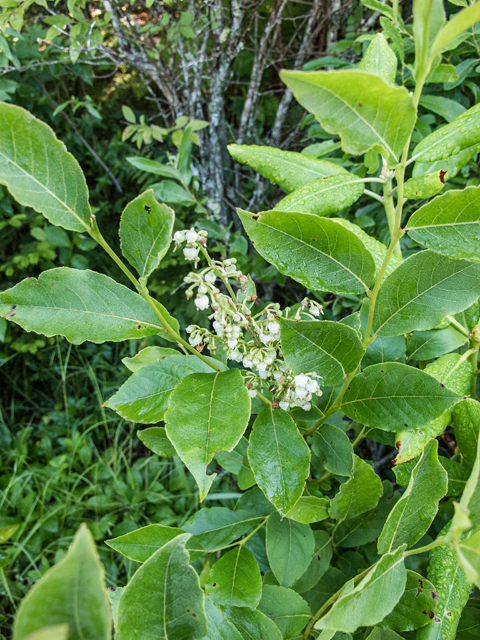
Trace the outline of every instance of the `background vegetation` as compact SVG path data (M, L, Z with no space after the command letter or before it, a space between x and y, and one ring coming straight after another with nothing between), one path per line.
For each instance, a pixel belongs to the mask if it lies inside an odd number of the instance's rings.
M150 185L174 208L180 225L207 229L219 254L235 256L244 271L250 271L261 284L259 304L274 301L292 305L302 300L303 290L253 253L240 231L234 208L267 209L279 199L282 190L230 159L226 147L229 143L269 144L330 159L362 177L380 160L375 153L367 154L364 163L345 155L313 118L305 113L278 79L281 68L342 68L355 66L374 34L388 23L381 3L333 0L305 2L286 1L178 2L22 2L0 1L0 99L23 106L51 126L84 168L96 213L111 243L115 244L119 217L125 204ZM22 332L0 320L0 528L13 523L21 524L14 537L0 547L0 624L3 638L8 638L16 605L33 583L65 553L80 522L87 522L98 544L110 586L124 585L137 566L101 544L105 540L153 522L180 527L198 506L197 487L178 458L167 460L150 453L136 437L136 427L101 406L126 378L127 371L121 361L148 344L165 345L159 337L129 344L127 349L115 344L74 346L65 341ZM0 291L56 265L91 268L122 279L91 240L49 225L34 211L20 206L0 187ZM414 134L414 143L480 101L480 30L477 26L456 41L445 57L454 68L430 79ZM171 253L149 285L159 297L165 296L183 328L193 320L193 305L186 305L182 278L191 269L181 255ZM380 204L365 196L340 214L387 243L389 233ZM372 460L383 478L396 481L389 464L394 455L394 447L366 439L362 445L362 456ZM389 42L402 63L401 80L409 88L413 47L409 26L401 34L391 33ZM232 508L239 494L235 480L221 467L209 500ZM359 308L357 297L312 293L325 305L326 317L338 318ZM448 189L480 184L476 154L449 182ZM185 171L180 180L136 159L140 157L167 166L181 153ZM411 16L411 2L402 2L399 9L407 26ZM408 238L403 245L404 257L417 248ZM446 4L446 12L456 12L461 0ZM353 554L346 562L345 571L357 561Z

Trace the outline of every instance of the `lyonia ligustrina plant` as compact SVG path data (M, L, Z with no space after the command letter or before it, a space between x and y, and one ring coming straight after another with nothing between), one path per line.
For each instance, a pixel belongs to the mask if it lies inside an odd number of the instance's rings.
M411 140L423 87L436 74L447 73L441 52L480 19L480 3L461 9L447 23L441 1L414 1L415 66L403 69L404 86L396 86L397 59L382 33L375 37L356 70L316 72L283 71L281 76L300 104L313 114L326 132L339 136L345 153L378 157L378 168L363 179L346 171L340 164L269 147L231 146L231 155L290 192L270 211L237 213L256 251L281 272L306 287L305 298L292 308L259 304L253 278L237 269L236 259L217 260L206 231L174 227L174 212L147 190L125 207L119 229L123 259L107 244L91 211L83 172L50 128L19 107L0 104L0 181L21 204L42 212L51 223L90 236L106 251L132 284L129 288L98 272L65 268L51 269L0 294L0 314L28 331L65 338L73 343L133 340L161 334L172 347L147 347L125 362L133 375L105 404L129 421L152 425L138 433L145 445L161 456L178 456L196 479L200 502L208 496L219 465L236 476L242 493L235 507L201 508L181 529L153 524L108 541L109 546L140 565L127 585L107 593L103 572L88 528L81 526L67 555L35 584L17 611L13 639L87 640L182 639L298 639L445 640L474 637L467 630L480 624L475 588L480 587L480 463L479 452L480 406L476 399L480 334L480 190L474 185L457 191L449 181L477 153L480 142L480 106L475 106L413 145ZM210 327L190 325L184 334L163 303L149 295L148 280L172 242L192 265L185 293L199 311L209 310ZM391 237L387 248L344 217L334 216L365 194L383 203ZM395 486L358 454L364 438L396 447ZM363 296L362 309L338 322L324 320L317 291ZM391 41L407 32L395 4L383 26ZM402 257L401 241L409 237L409 258Z

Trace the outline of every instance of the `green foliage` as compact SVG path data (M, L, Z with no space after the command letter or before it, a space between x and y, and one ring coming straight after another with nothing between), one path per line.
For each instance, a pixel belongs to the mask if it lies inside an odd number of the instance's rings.
M291 288L290 278L308 289L293 305L259 298L263 264L237 230L232 241L212 219L190 226L179 222L164 201L204 213L191 163L198 122L178 119L169 133L152 129L128 107L122 111L137 138L170 136L179 153L167 159L131 158L130 165L163 178L125 206L120 225L121 251L139 275L138 279L100 232L100 221L91 216L83 174L48 127L14 105L2 104L0 114L10 128L0 141L5 182L12 196L64 229L86 233L107 252L131 288L100 272L67 266L46 270L0 294L0 315L11 323L47 336L65 336L72 344L130 341L127 381L103 405L133 423L150 424L138 437L166 466L170 455L191 506L182 518L157 516L111 533L108 546L122 555L127 567L123 589L111 597L116 639L301 638L393 640L416 631L416 640L453 639L473 584L479 586L480 464L476 386L480 340L478 255L480 246L475 217L476 181L466 185L467 167L479 146L478 107L435 94L434 84L464 82L461 54L451 54L478 18L475 4L447 19L442 2L414 3L414 27L405 27L397 9L370 0L364 5L382 13L383 34L371 39L358 69L329 71L284 70L281 75L308 114L303 123L307 136L323 136L302 154L267 147L232 145L231 154L286 191L256 213L237 211L244 230L278 281ZM110 611L102 589L102 573L86 530L81 527L71 552L35 585L20 608L16 625L27 625L21 637L67 622L69 636L109 637ZM177 250L181 260L196 267L182 278L196 313L209 312L189 324L171 316L165 305L171 283L160 289L155 278ZM79 577L93 565L95 577L83 594L90 608L80 614L68 600L73 576ZM1 545L20 544L20 523L4 520L0 529ZM51 608L36 614L36 597L54 575L59 596L47 595ZM79 540L89 540L82 564L65 573ZM400 490L394 493L383 458L394 458L393 445L399 450L394 462ZM163 498L161 486L138 496L142 509ZM192 16L183 12L178 27L185 38L194 37ZM95 115L95 107L86 99L65 105ZM73 627L103 623L93 635ZM135 497L135 464L128 463L128 471ZM358 201L356 218L348 219L348 207ZM202 501L220 501L222 505L197 508ZM47 148L54 167L41 162ZM34 497L21 506L25 515L32 507ZM449 124L432 129L440 116ZM17 184L16 166L22 167L21 185ZM13 599L0 563L7 596ZM227 477L233 490L223 493ZM421 578L428 562L428 580ZM139 354L133 340L141 339Z

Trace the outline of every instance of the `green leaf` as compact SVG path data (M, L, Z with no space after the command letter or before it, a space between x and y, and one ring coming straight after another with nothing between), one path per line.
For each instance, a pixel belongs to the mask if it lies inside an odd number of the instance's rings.
M167 437L165 430L165 427L150 427L147 429L143 429L143 431L137 431L137 436L146 447L155 453L163 458L170 458L177 455L175 448Z
M164 419L170 396L175 388L183 378L196 372L210 373L213 369L195 356L189 356L175 355L145 366L131 376L105 404L124 418L139 423L150 424L155 423Z
M462 104L456 101L442 96L432 95L425 95L420 98L419 104L426 109L443 117L449 122L451 122L457 117L463 114L466 110ZM440 65L443 66L451 66L449 65Z
M448 45L454 39L480 20L480 5L475 3L456 14L444 25L437 35L431 47L430 54L430 58L433 59L443 51Z
M244 534L254 530L260 523L263 517L242 509L234 511L223 507L215 507L210 509L203 508L196 513L183 527L184 530L194 535L191 543L197 543L207 550L212 550L218 547L224 547L240 537Z
M393 87L377 76L357 70L320 72L309 73L305 72L283 70L280 74L281 78L293 92L298 102L317 117L324 129L330 133L339 134L342 140L342 147L345 152L357 155L362 154L371 149L388 158L397 159L410 136L416 120L416 111L412 98L404 88Z
M157 551L167 543L180 535L185 533L182 529L156 524L151 524L121 536L105 541L107 545L120 553L124 556L134 561L144 563Z
M150 189L136 198L127 205L122 213L119 230L122 254L137 271L142 278L147 278L159 265L161 260L166 253L171 243L173 226L175 215L172 209L164 204L159 204L154 197L154 191Z
M353 447L346 433L339 428L324 422L314 434L312 444L312 449L315 454L323 463L326 470L333 474L338 475L351 477L353 472Z
M317 584L327 570L329 566L332 556L332 546L330 537L324 530L313 530L314 540L314 551L309 565L307 569L301 577L294 583L292 588L298 593L302 593L311 589Z
M192 196L184 187L179 185L178 183L171 180L164 180L161 182L151 185L156 199L163 202L185 206L191 206L196 202Z
M250 416L250 397L243 383L242 376L238 368L218 373L204 373L192 374L182 379L171 395L168 410L165 417L167 435L184 463L191 472L198 484L200 493L200 501L205 498L216 475L207 475L207 467L217 450L230 451L234 449L247 427Z
M368 426L388 431L398 431L400 427L411 430L423 426L453 406L460 396L423 371L398 363L384 363L367 367L364 371L353 378L342 402L342 407L348 417Z
M168 178L171 178L179 180L181 179L179 171L174 167L169 165L165 165L147 158L137 157L127 157L126 160L135 167L141 170Z
M156 551L136 572L122 593L117 610L116 640L144 640L148 638L162 639L173 638L180 640L193 640L203 638L207 631L207 621L204 610L204 595L200 587L198 575L193 568L189 566L189 555L185 549L185 545L190 536L186 534L181 534Z
M477 640L480 633L480 609L476 606L466 606L461 613L461 618L458 625L456 639L459 640Z
M60 624L62 625L49 626L42 629L33 633L28 635L24 640L68 640L69 634L69 628L68 624Z
M418 83L424 72L428 73L430 66L427 62L429 58L429 50L432 42L446 21L445 11L443 5L443 0L414 0L413 5L413 31L415 47L415 78Z
M239 545L227 553L217 562L212 566L208 582L205 587L205 592L215 605L257 608L262 596L262 581L260 571L256 560L252 553L243 546Z
M253 474L258 485L272 504L284 515L293 507L303 493L305 483L310 471L310 455L309 448L300 434L296 425L288 413L281 409L273 410L271 406L266 406L257 417L254 423L248 450L248 457Z
M210 599L206 596L205 601L205 612L207 617L208 627L207 635L204 638L204 640L243 640L243 637L234 625L225 617L224 613L221 609L216 607Z
M429 360L436 358L457 349L468 341L468 337L464 334L457 330L450 324L447 328L439 330L423 331L419 331L413 332L408 341L407 354L409 359L418 361Z
M84 175L77 161L67 150L63 142L59 141L50 127L36 118L23 108L10 104L0 103L0 183L6 186L14 198L22 205L31 207L42 214L53 224L75 231L83 232L90 229L91 211L88 201L88 191Z
M251 167L258 173L289 192L296 190L320 178L324 178L336 174L343 174L348 172L336 163L318 159L301 153L281 150L273 147L252 145L228 145L228 150L231 156L238 161Z
M372 632L368 637L367 640L402 640L403 637L399 635L393 631L389 629L382 629L378 627L375 627Z
M363 369L374 364L378 364L391 361L396 362L405 363L406 359L406 343L404 335L400 336L377 336L374 341L369 344L361 363Z
M341 523L336 530L335 535L335 544L339 547L354 547L366 544L377 539L382 530L389 513L400 497L399 493L392 494L392 487L390 482L384 481L384 486L383 495L376 507L373 509Z
M18 524L11 524L4 526L0 526L0 544L1 544L9 540L15 533L18 529L20 525Z
M406 570L404 564L403 553L406 547L400 547L396 552L384 555L373 567L371 571L359 582L353 588L345 589L325 616L320 619L315 625L315 629L334 629L345 632L352 632L361 626L372 626L378 623L393 610L404 592L406 581Z
M46 627L65 624L69 629L68 640L110 640L112 625L110 607L106 593L104 570L99 560L93 539L85 524L82 524L76 535L68 552L58 564L48 570L29 592L22 602L15 618L13 633L14 640L22 640L35 631L40 631Z
M448 487L446 496L458 496L462 494L465 488L466 483L470 475L468 468L451 459L447 458L443 456L439 456L439 462L448 474ZM398 485L406 488L409 483L411 475L418 461L419 460L415 459L397 466L393 468Z
M428 570L428 579L436 586L437 600L437 608L435 617L425 626L416 632L416 640L456 640L456 630L462 610L470 596L471 586L458 562L455 551L448 546L440 546L430 550L430 560ZM438 537L444 536L448 528L443 528Z
M452 122L436 130L424 138L413 151L413 156L417 162L422 162L422 163L445 159L477 144L480 142L480 105L476 105L459 116Z
M145 366L152 363L171 356L178 356L179 352L176 350L168 348L151 346L144 348L131 358L127 357L123 358L122 362L128 369L134 373L138 371Z
M340 485L340 490L331 501L330 506L330 518L346 520L357 516L372 509L376 506L382 495L383 491L381 480L370 465L357 456L354 456L353 476L347 481Z
M356 224L342 218L333 218L332 220L355 234L360 239L367 250L373 258L375 263L375 270L374 279L376 279L384 261L387 251L386 246L368 234ZM397 268L398 265L402 263L402 258L394 253L391 257L385 272L388 275Z
M289 587L304 574L310 564L315 547L315 541L312 530L309 525L299 523L289 519L282 519L278 513L272 513L268 518L266 530L266 546L268 559L273 573L281 586Z
M285 640L298 637L309 621L311 615L309 607L305 601L299 594L292 590L280 586L266 585L265 584L258 610L262 612L276 624Z
M425 446L431 439L439 436L444 432L448 425L451 417L451 412L447 411L428 423L420 429L416 430L398 431L395 436L395 446L398 450L398 454L394 460L394 464L401 465L422 453Z
M406 181L404 187L404 197L410 199L424 199L432 197L438 194L443 188L445 184L445 179L449 179L448 178L443 171L437 171L432 173L428 173L424 175L413 177Z
M480 584L480 531L478 531L467 538L462 540L458 543L457 554L461 565L466 574L468 580L478 587Z
M435 586L424 577L413 571L407 569L407 578L405 590L400 600L391 613L386 616L383 621L378 623L382 628L401 632L406 631L412 631L421 627L428 623L434 616L436 610L437 600L437 595Z
M373 324L373 329L377 333L388 336L404 334L414 330L424 330L433 328L446 316L463 310L470 306L480 296L480 266L466 261L449 259L427 250L416 253L403 262L384 282L378 294Z
M480 262L480 188L471 186L463 190L452 190L443 195L436 198L419 209L410 217L406 229L411 237L417 242L438 253L451 258L468 260L474 262Z
M106 276L89 270L82 271L65 267L44 271L38 279L30 278L24 280L11 289L0 294L0 315L17 324L27 331L33 331L47 336L62 335L74 344L80 344L87 340L98 344L107 341L121 341L149 336L163 331L155 315L146 302L137 294Z
M223 611L225 618L232 623L239 632L243 640L257 640L261 638L264 640L281 640L282 636L276 625L269 618L259 611L240 607L226 607ZM225 640L235 640L228 636Z
M392 85L395 81L397 66L397 59L394 53L387 43L387 41L382 33L378 33L368 47L358 67L359 70L374 74L379 76Z
M477 527L480 526L480 449L480 437L477 442L477 451L475 461L469 478L467 482L462 496L459 504L469 510L469 516L473 527Z
M291 212L301 212L324 216L348 207L359 199L363 193L365 186L355 175L344 173L324 178L320 178L294 191L283 199L274 207L274 211Z
M253 214L237 210L246 232L254 244L257 251L269 262L277 267L281 272L313 290L323 290L338 293L362 293L368 290L373 278L375 267L374 260L361 241L351 232L330 220L313 215L302 213L285 215L281 212L273 211L259 214L257 219L253 220Z
M448 476L438 459L438 444L437 440L431 440L424 450L412 473L407 489L390 513L378 541L378 550L380 554L389 553L405 543L409 547L413 546L428 530L438 510L439 501L447 494Z
M329 514L328 513L329 500L324 498L320 498L313 496L302 496L286 514L286 517L304 524L308 524L321 521L327 518Z
M467 398L456 404L453 410L453 419L455 439L465 461L469 466L473 467L477 456L477 443L479 439L480 425L480 404L475 400L471 398Z
M473 145L455 154L442 159L429 162L415 162L412 174L415 176L442 170L447 171L449 180L455 177L462 167L463 167L479 152L479 145Z
M355 371L360 363L364 353L364 349L356 331L352 328L342 323L327 321L305 321L281 320L281 340L285 361L295 374L310 372L315 372L322 376L324 385L333 385L341 381L346 375Z

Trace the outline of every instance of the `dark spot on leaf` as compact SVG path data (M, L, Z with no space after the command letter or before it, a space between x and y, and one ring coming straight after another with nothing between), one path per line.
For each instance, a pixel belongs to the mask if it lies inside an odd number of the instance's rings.
M116 591L116 587L107 587L107 589L113 592Z
M406 423L403 424L405 425L403 426L408 427L408 424Z
M317 555L317 560L320 561L321 559L320 555Z
M358 106L361 107L364 105L362 103L358 103Z
M439 178L442 184L445 184L445 176L447 173L448 172L444 170L440 170L439 174Z
M440 383L440 386L443 388L445 388L445 385L442 383Z
M435 618L435 622L440 623L441 621L441 620L438 616L436 617Z
M15 304L11 306L11 311L13 311L17 308L17 304L16 306Z
M217 585L217 583L213 583L213 585L211 586L216 587Z
M196 613L192 613L192 616L195 618L197 618L197 614Z
M423 581L420 579L418 580L421 587L423 588L424 584L423 586Z
M433 619L435 615L433 611L430 611L429 616L430 619Z
M312 241L315 242L317 238L317 236L313 236Z
M400 449L402 445L401 441L397 441L395 445L397 449Z
M433 599L437 599L438 597L437 592L435 591L433 591L432 594L431 593Z
M151 208L149 206L145 205L144 208L147 214L149 214L151 210Z
M190 612L190 609L185 610L188 612Z
M142 325L137 325L137 329L140 329L138 330L142 329Z
M448 618L452 618L453 616L452 612L451 611L447 611L446 614L446 615Z
M427 613L424 609L422 612L424 615L427 615Z

